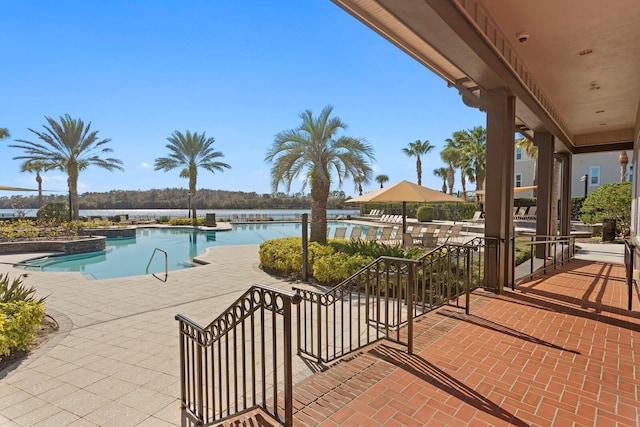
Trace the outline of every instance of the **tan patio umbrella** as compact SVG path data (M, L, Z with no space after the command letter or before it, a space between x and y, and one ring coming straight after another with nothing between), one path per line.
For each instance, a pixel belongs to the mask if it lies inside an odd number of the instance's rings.
M529 191L533 190L537 188L537 186L527 186L523 187L514 187L514 193L517 193ZM476 189L475 194L479 195L483 195L485 194L485 190L477 190Z
M348 200L347 203L355 203L374 202L387 203L402 202L403 224L403 234L406 230L406 202L463 202L463 200L454 196L422 186L404 180L392 185L382 188L352 199Z
M39 190L35 189L30 189L17 187L13 187L0 185L0 191L14 191L18 192L27 191L33 191L37 192Z

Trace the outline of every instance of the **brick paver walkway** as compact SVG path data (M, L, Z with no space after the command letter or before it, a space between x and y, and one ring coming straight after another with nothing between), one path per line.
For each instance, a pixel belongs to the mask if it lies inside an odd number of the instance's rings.
M596 262L574 260L559 271L523 285L515 291L498 296L480 291L473 296L470 316L455 307L444 307L423 317L416 325L417 340L415 354L411 356L387 343L377 345L338 363L329 370L312 376L294 386L296 409L294 425L349 426L505 426L640 426L638 403L640 395L640 347L640 318L636 291L633 314L627 311L626 286L623 266ZM228 422L228 426L273 425L267 418L255 414Z

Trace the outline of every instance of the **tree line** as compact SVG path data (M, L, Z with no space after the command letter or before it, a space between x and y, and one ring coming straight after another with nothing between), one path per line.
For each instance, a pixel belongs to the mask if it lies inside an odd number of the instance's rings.
M168 188L164 189L138 190L114 190L107 192L87 192L78 196L78 202L79 208L84 210L107 209L187 209L189 201L189 190L180 188ZM199 189L196 197L191 200L192 206L197 205L198 209L311 209L311 199L309 195L299 193L295 195L289 195L280 192L272 194L264 193ZM0 197L0 209L39 209L38 195L33 196L22 196ZM344 191L332 191L326 206L330 209L357 209L357 206L345 204L346 196ZM68 195L43 195L42 204L57 203L68 204Z

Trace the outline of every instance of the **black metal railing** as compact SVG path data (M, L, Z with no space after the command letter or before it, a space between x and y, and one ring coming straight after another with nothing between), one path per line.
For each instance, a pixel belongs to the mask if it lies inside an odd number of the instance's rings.
M260 285L253 286L221 315L207 326L203 327L181 315L176 316L180 331L181 398L184 417L189 424L211 425L242 412L259 407L287 426L293 423L292 364L293 304L297 305L297 342L298 354L326 364L384 338L405 346L409 354L413 352L413 323L415 318L437 307L454 301L460 307L460 297L466 293L465 307L468 314L470 290L486 285L487 238L477 238L465 244L444 243L418 260L389 257L381 257L335 287L327 291L294 286L296 294Z
M530 254L529 260L516 266L516 260L514 255L514 282L518 281L521 283L531 279L540 274L544 274L555 269L559 266L563 265L575 257L576 249L575 240L575 236L563 236L533 235L531 236L522 236L514 238L514 254L517 247L527 247Z
M328 363L381 339L387 339L406 346L409 353L413 351L413 319L451 301L460 307L460 297L466 293L464 306L469 313L469 292L485 283L484 270L485 255L484 248L486 238L477 238L466 244L450 243L441 245L417 260L386 257L381 257L335 287L327 291L302 287L293 287L301 295L302 301L298 307L298 353L324 363Z
M328 291L298 287L293 288L300 294L302 300L298 307L298 353L325 363L330 362L383 338L405 345L412 353L412 344L413 300L416 283L415 277L419 261L408 259L389 257L380 257L352 276ZM407 330L401 329L406 324Z
M208 326L203 327L181 315L176 316L180 332L180 356L181 398L183 413L192 424L210 425L241 412L259 407L287 426L291 426L293 415L292 374L292 304L297 304L301 298L297 294L261 285L254 285Z
M476 238L465 244L451 243L445 244L426 254L419 261L417 287L415 293L414 318L444 304L455 301L456 306L460 307L460 296L465 295L465 312L469 313L469 308L470 291L484 285L486 280L484 273L486 256L485 248L487 238Z
M625 240L625 253L624 258L626 275L626 279L628 295L628 310L631 312L632 308L634 281L633 275L634 267L635 249L635 245L628 240Z

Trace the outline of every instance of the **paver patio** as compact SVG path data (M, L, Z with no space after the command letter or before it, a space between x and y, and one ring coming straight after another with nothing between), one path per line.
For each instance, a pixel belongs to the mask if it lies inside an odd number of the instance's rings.
M626 289L623 266L575 259L561 270L498 296L480 290L473 296L470 314L449 305L427 315L417 321L415 353L412 357L384 342L345 359L326 371L303 379L293 386L296 406L295 425L639 425L637 403L640 391L637 345L640 334L637 294L633 314L626 311ZM289 289L292 284L278 282L258 269L256 246L224 247L205 254L211 265L170 273L167 284L148 276L87 282L79 273L30 273L25 282L38 288L41 295L50 294L47 305L61 325L61 333L0 380L0 425L14 426L113 425L180 425L176 313L183 313L200 323L208 323L255 281ZM257 412L225 423L229 425L273 425L273 421ZM0 273L21 271L0 263Z

